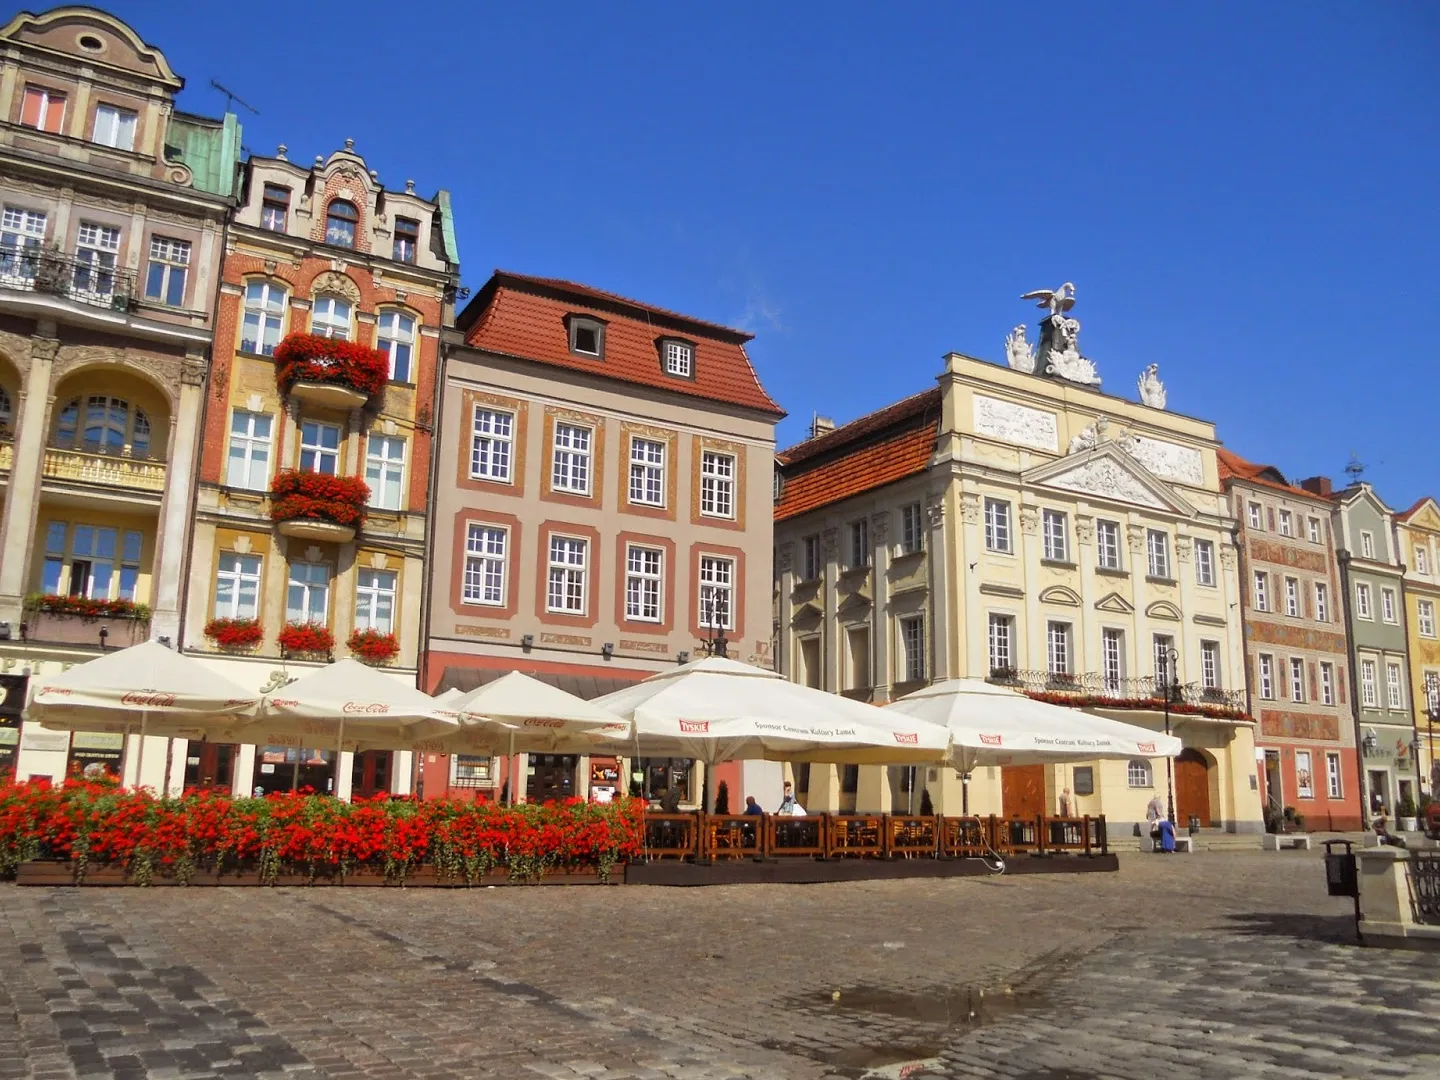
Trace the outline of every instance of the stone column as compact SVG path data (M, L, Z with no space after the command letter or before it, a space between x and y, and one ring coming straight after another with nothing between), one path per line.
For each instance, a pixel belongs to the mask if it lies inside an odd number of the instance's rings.
M928 533L926 545L929 574L927 594L931 665L930 678L939 681L952 677L959 644L957 640L960 613L952 602L950 569L953 557L950 549L949 532L946 528L946 495L928 496L923 505L924 520L922 526Z
M34 553L44 547L43 537L36 545L34 534L39 502L46 437L51 404L52 369L59 344L54 323L41 322L31 343L31 363L27 378L15 407L16 431L13 447L13 459L0 527L0 621L10 622L17 637Z
M178 649L179 616L183 589L182 570L191 535L192 501L197 465L199 430L205 372L203 360L194 355L187 356L183 371L166 471L166 487L161 512L154 578L153 612L151 626L152 636L168 636Z

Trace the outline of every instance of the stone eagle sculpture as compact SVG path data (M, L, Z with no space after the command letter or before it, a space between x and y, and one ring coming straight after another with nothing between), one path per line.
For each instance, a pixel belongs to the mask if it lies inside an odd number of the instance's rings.
M1075 303L1075 288L1073 283L1067 282L1055 290L1035 290L1021 295L1021 299L1033 299L1038 301L1037 306L1043 309L1048 309L1052 315L1062 314L1067 312L1073 308Z

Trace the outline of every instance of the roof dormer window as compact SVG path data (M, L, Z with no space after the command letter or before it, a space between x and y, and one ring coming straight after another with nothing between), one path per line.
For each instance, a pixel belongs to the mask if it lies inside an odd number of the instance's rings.
M692 342L670 338L662 339L661 346L663 369L667 375L683 378L693 378L695 346Z
M355 237L358 220L358 212L354 204L345 199L334 199L328 204L327 213L326 242L333 245L351 248L355 247Z
M569 341L570 351L578 355L602 359L604 352L604 323L592 318L572 315L568 317Z

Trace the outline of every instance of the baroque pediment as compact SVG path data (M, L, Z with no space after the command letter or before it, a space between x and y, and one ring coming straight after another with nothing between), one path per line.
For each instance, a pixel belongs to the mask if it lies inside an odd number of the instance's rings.
M1081 598L1074 590L1062 585L1056 585L1044 589L1039 595L1039 600L1043 603L1077 607L1081 605Z
M1094 606L1098 610L1114 614L1125 615L1132 614L1135 610L1133 604L1118 592L1111 592L1097 601Z
M1023 479L1027 484L1070 492L1184 516L1193 516L1196 510L1162 481L1134 460L1132 456L1107 443L1091 449L1068 455L1030 471Z
M1178 622L1183 620L1183 616L1179 609L1174 604L1167 601L1158 600L1147 606L1145 613L1149 618Z

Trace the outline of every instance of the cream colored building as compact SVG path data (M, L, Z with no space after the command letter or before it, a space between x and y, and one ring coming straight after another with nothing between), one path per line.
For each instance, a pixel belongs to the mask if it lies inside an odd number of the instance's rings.
M1261 829L1253 724L1242 712L1245 680L1233 525L1219 484L1213 424L1067 382L951 353L934 389L802 443L780 454L781 484L776 505L779 660L795 680L882 704L934 679L985 676L1157 731L1166 723L1154 686L1172 648L1177 656L1178 706L1170 726L1187 748L1175 765L1175 809L1182 828L1192 814L1204 825L1247 832ZM1063 789L1070 788L1076 814L1107 814L1114 829L1142 819L1153 795L1168 799L1165 760L982 770L970 784L971 813L1056 814ZM801 801L811 810L919 811L927 793L935 812L960 813L962 784L951 770L797 769Z
M58 778L82 769L115 771L123 755L120 736L21 728L16 713L35 679L147 637L178 644L192 513L220 260L240 149L240 131L233 114L219 120L182 113L175 104L185 80L127 24L93 8L67 7L40 14L18 13L0 33L0 365L0 681L8 712L0 720L0 772ZM146 781L159 784L164 755L147 772Z
M1413 706L1417 736L1412 742L1412 772L1421 786L1412 796L1418 801L1421 791L1435 797L1440 791L1440 699L1440 506L1433 497L1425 497L1395 517L1395 534L1398 554L1403 567L1404 614L1411 684L1409 690ZM1421 748L1418 758L1413 753L1415 743ZM1411 778L1402 776L1401 783Z

